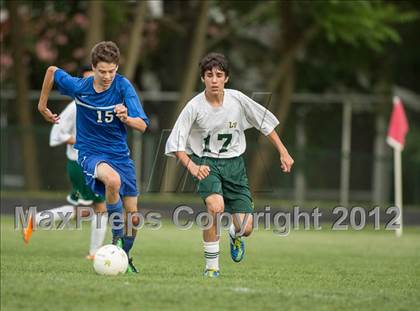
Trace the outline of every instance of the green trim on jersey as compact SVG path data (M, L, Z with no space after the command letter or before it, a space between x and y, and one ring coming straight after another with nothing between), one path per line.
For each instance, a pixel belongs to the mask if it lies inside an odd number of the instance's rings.
M103 197L94 193L86 184L82 169L77 162L78 161L74 161L67 159L67 173L70 179L72 186L72 190L71 197L74 198L74 197L81 198L85 200L93 200L94 203L100 203L106 201Z
M210 168L210 174L204 179L199 182L196 178L197 186L197 191L202 199L204 200L210 195L216 193L222 195L224 199L225 207L224 211L231 214L238 213L252 213L254 207L246 173L246 169L243 158L241 156L227 159L220 158L200 157L192 154L191 159L198 165L208 165Z

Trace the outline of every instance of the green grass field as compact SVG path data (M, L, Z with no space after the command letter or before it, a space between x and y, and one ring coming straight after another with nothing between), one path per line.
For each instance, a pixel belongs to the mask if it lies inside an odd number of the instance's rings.
M142 229L134 249L133 254L141 273L137 276L128 275L109 277L96 275L90 262L83 258L88 249L90 226L86 223L83 230L45 231L35 231L29 246L22 243L20 231L14 231L12 216L1 216L1 310L214 310L246 309L251 310L420 310L420 228L406 228L404 238L396 239L393 232L367 230L359 232L333 232L328 229L317 231L292 231L288 237L277 236L271 231L257 231L247 241L247 253L244 261L238 265L232 262L229 255L226 234L222 237L221 250L221 277L217 279L203 279L203 258L201 236L199 229L181 231L166 221L160 230Z

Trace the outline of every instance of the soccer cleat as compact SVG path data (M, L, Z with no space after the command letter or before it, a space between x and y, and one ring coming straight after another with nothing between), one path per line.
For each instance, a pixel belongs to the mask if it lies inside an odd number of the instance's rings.
M93 204L93 200L84 200L83 198L79 198L77 201L78 204L77 205L87 206L91 206Z
M93 255L88 254L88 256L87 254L85 258L88 260L94 260L95 256Z
M73 194L68 194L70 195L67 195L66 199L69 204L76 206L78 205L78 198L72 195Z
M128 262L128 266L126 272L127 274L138 273L139 273L137 269L134 265L133 262L133 258L129 258ZM117 246L121 248L121 249L125 249L123 247L123 238L121 237L115 236L117 237L113 237L112 244Z
M32 215L30 215L28 220L28 224L25 229L24 227L23 230L23 238L25 243L28 244L31 236L33 232L33 222Z
M211 269L206 269L204 273L205 278L206 277L213 278L218 278L220 274L220 271L219 270Z
M117 246L123 249L123 241L122 237L116 236L115 235L112 239L112 244Z
M243 259L245 252L245 245L241 237L232 237L229 233L230 241L230 245L231 257L234 262L239 262Z
M129 258L128 262L128 266L126 272L127 274L138 273L139 273L139 272L135 266L134 266L133 262L133 258Z

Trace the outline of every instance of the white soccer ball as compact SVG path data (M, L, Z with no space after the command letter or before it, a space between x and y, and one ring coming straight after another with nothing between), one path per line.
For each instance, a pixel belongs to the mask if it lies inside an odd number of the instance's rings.
M120 273L125 273L127 269L128 265L128 258L124 250L117 246L111 244L100 247L95 254L93 264L94 269L98 274L105 275L116 275Z

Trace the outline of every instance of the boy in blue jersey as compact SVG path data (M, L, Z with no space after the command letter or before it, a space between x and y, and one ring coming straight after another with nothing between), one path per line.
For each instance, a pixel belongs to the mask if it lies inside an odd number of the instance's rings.
M122 214L124 206L126 217L131 217L132 224L136 226L139 222L139 217L130 214L137 212L137 198L138 194L134 164L129 156L130 152L126 140L126 125L143 133L149 125L149 120L144 111L137 95L131 83L124 77L117 73L120 53L116 44L110 41L99 42L92 50L91 55L92 69L95 76L87 78L76 78L71 76L63 70L51 65L48 69L45 76L38 105L38 110L48 122L59 123L59 117L47 108L48 96L54 83L62 94L67 95L75 99L77 105L76 130L77 135L75 147L78 151L78 161L83 170L87 183L95 193L105 196L108 214L112 225L113 243L123 248L128 255L133 245L136 232L124 232L124 227ZM129 256L129 267L127 272L138 272Z

